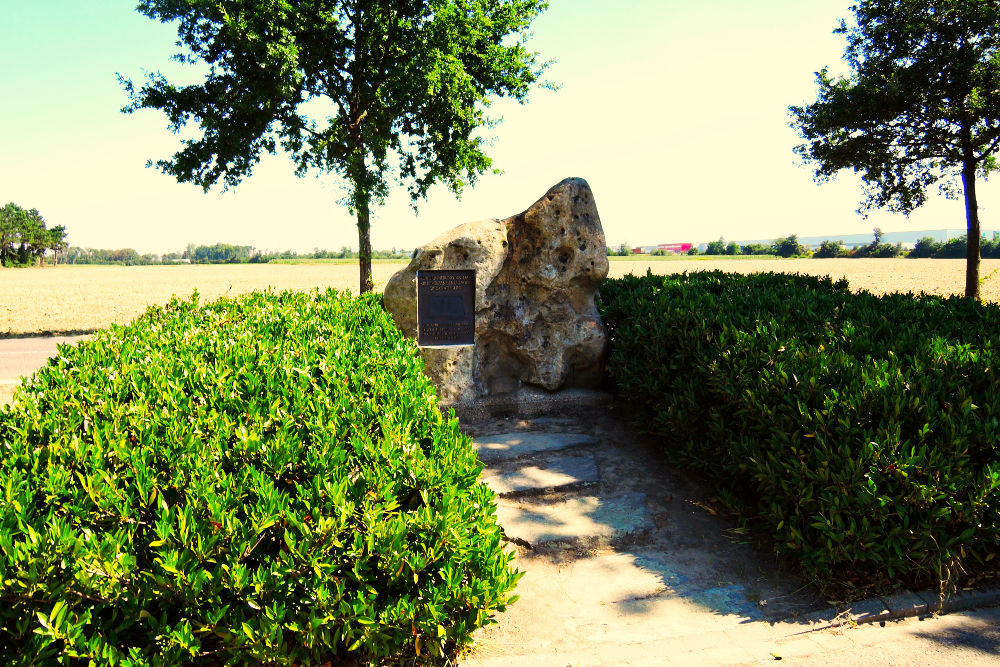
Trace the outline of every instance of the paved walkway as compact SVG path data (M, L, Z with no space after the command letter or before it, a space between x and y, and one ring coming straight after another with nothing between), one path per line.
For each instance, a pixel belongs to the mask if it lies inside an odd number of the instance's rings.
M596 665L745 664L791 658L811 664L1000 664L1000 609L923 620L895 621L880 599L858 604L835 625L837 611L777 565L773 558L750 547L720 514L717 501L665 463L659 453L610 416L596 415L587 419L507 420L467 427L486 466L483 477L498 495L498 518L516 553L516 566L525 573L516 591L520 598L494 625L478 632L475 650L461 661L468 667ZM886 604L915 603L906 596ZM868 662L881 649L886 660Z
M89 336L53 336L0 339L0 405L10 401L15 386L20 384L22 376L30 375L45 364L48 358L58 354L57 345L62 344L75 344Z
M44 337L10 338L0 339L0 382L11 383L19 382L20 376L29 375L45 364L46 360L58 353L57 348L58 344L74 344L90 336L48 336Z

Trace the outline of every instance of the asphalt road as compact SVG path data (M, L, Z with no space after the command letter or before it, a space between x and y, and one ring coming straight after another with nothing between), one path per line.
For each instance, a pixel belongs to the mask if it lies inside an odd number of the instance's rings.
M75 344L89 336L50 336L48 337L16 338L0 339L0 385L13 385L19 383L22 376L29 375L45 364L47 359L57 354L57 344Z

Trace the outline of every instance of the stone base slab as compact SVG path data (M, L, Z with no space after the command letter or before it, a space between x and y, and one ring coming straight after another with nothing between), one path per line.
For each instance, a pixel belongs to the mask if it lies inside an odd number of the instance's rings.
M558 456L544 462L515 467L507 470L488 469L483 472L482 479L497 494L502 496L535 493L539 493L546 490L558 490L563 491L585 485L595 484L600 481L597 465L593 455L581 456Z
M471 400L450 402L442 400L440 404L442 411L453 410L462 422L477 423L494 418L514 416L526 418L551 417L561 417L590 413L596 410L610 411L614 399L611 394L602 390L580 389L568 389L552 392L527 387L512 393L485 396Z

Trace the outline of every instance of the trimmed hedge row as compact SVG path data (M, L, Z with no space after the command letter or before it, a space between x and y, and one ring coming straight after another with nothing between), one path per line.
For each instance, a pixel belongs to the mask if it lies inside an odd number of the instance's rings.
M332 660L443 662L506 605L518 577L502 547L492 492L478 480L481 465L456 420L443 418L412 341L402 336L375 298L329 293L255 294L198 307L197 297L152 309L128 327L113 327L75 348L66 347L16 393L13 405L0 411L0 663L13 664L179 665L184 664L319 664Z
M1000 307L961 298L850 293L846 281L771 273L742 276L710 272L687 275L627 277L602 284L599 303L612 337L611 374L619 392L636 411L638 425L667 442L669 452L739 497L781 554L794 558L820 585L836 587L847 582L878 586L959 583L963 574L996 569L1000 540L1000 396L998 391Z

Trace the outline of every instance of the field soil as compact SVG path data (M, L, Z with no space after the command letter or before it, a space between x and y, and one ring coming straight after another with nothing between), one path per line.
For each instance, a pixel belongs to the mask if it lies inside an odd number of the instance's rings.
M153 305L163 305L174 295L185 299L197 288L202 302L257 290L305 290L330 287L358 292L357 264L315 264L201 265L130 267L69 266L0 270L0 337L88 332L114 324L126 324ZM965 260L855 259L793 259L635 258L611 258L610 277L619 277L628 273L644 274L648 269L657 274L712 270L745 273L772 271L846 277L854 289L877 293L918 291L942 295L963 293ZM983 260L983 300L1000 301L1000 274L1000 260ZM378 262L373 265L375 289L381 291L390 277L407 262Z
M651 258L644 260L629 258L611 262L610 277L619 277L628 273L642 275L649 269L655 274L716 270L735 273L777 272L832 276L835 280L846 276L853 291L865 290L877 294L900 292L926 293L940 295L961 295L965 292L965 259L849 259L804 259L752 258L718 259L699 256L684 260L664 261ZM982 299L995 302L1000 301L1000 260L981 260Z
M142 314L149 306L166 304L175 295L186 300L196 288L202 303L253 291L272 289L276 291L336 288L358 292L359 272L357 264L318 263L314 264L256 264L117 267L113 266L67 266L0 270L0 337L9 336L90 332L114 324L126 324ZM387 281L405 262L373 263L375 289L381 291Z

